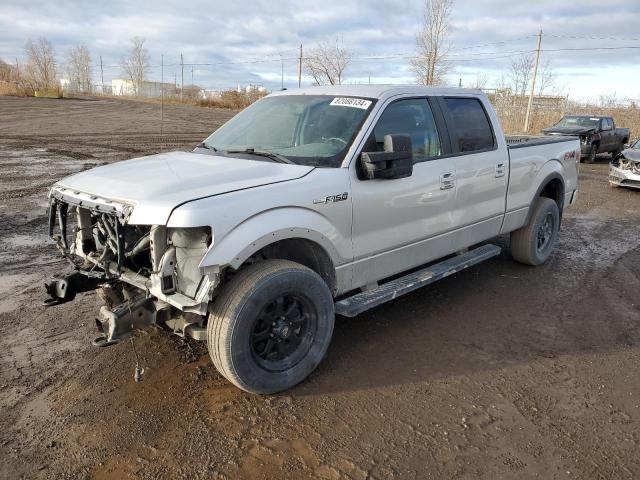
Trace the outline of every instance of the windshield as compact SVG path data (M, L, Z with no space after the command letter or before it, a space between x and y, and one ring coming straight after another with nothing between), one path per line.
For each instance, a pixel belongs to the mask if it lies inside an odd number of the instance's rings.
M236 154L240 151L247 154L252 158L270 158L263 155L259 157L256 153L272 152L294 164L324 167L339 167L350 145L373 105L375 101L370 99L321 95L281 95L265 98L256 102L238 114L207 138L203 143L203 147L216 150L220 154Z
M632 149L636 149L640 150L640 139L638 139L631 147Z
M600 119L595 117L581 116L572 116L568 117L564 117L555 125L561 127L581 127L596 128L598 125Z

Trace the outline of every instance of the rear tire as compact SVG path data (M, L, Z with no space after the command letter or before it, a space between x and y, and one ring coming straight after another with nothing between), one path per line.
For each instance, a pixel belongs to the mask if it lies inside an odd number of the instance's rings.
M548 259L552 252L558 237L560 215L556 202L549 198L539 197L535 204L528 224L522 228L511 233L511 255L517 262L535 266L543 264Z
M209 353L218 371L236 386L250 393L269 394L289 389L303 380L315 369L325 354L332 336L334 323L334 304L330 290L319 275L305 266L286 260L265 260L250 266L238 273L229 283L214 303L209 316L207 329Z

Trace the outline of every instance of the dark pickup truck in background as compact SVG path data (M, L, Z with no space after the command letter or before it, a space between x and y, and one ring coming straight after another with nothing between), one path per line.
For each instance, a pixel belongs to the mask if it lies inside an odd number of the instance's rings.
M616 128L612 117L590 116L564 116L560 121L551 127L541 130L546 135L553 135L576 136L580 137L582 157L588 163L593 163L597 154L606 152L610 152L613 159L625 148L625 144L629 142L630 132L629 128Z

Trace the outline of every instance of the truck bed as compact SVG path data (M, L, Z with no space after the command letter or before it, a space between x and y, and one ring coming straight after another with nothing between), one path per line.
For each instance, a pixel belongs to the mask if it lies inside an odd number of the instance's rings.
M575 136L565 136L557 135L559 136L541 135L509 135L505 137L508 148L512 149L530 146L534 146L565 142L577 140Z

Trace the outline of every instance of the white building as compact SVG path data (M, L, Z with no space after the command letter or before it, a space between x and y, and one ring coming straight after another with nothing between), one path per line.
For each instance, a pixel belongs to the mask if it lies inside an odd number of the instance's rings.
M166 96L167 95L174 95L176 92L176 87L174 83L147 81L142 82L140 92L136 92L134 82L129 79L123 79L117 78L111 80L111 94L118 96L130 96L151 97L160 97L163 89Z

